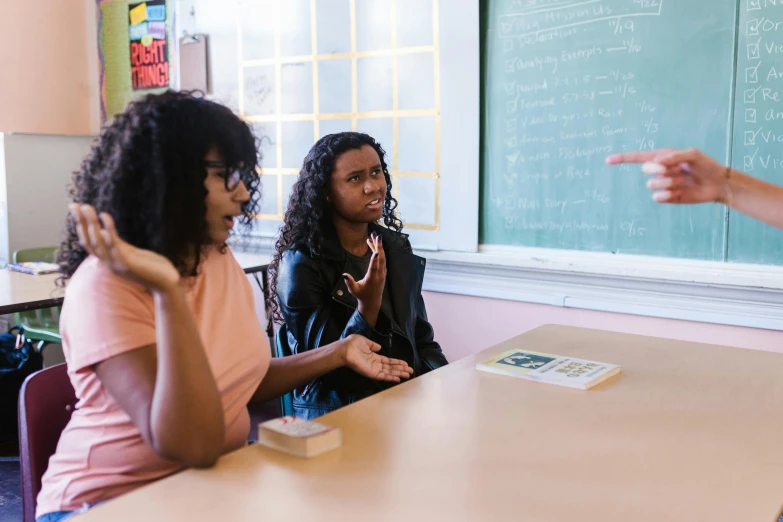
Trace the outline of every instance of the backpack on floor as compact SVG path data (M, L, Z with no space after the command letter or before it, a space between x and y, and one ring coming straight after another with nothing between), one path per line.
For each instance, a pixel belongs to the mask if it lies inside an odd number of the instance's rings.
M18 395L21 387L26 377L35 372L42 369L42 358L30 341L20 342L19 327L14 327L8 333L0 334L0 444L18 444Z

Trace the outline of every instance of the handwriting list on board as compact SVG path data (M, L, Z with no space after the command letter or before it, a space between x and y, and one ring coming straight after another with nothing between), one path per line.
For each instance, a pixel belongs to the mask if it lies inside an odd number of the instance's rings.
M734 120L734 153L732 163L734 167L775 183L783 182L779 173L783 166L783 61L783 0L741 0L740 5L739 36L737 54L737 83ZM731 214L728 258L733 261L764 263L781 263L783 259L783 233L766 226L738 213Z
M499 36L509 57L505 60L506 126L506 181L510 192L521 184L546 182L563 178L574 185L584 187L583 191L570 191L571 198L531 198L509 194L495 196L495 204L508 210L556 210L548 213L553 218L543 221L534 220L536 213L510 213L505 220L506 228L558 231L569 229L600 232L609 232L610 225L606 220L557 219L557 212L564 216L568 207L580 205L599 206L610 204L611 195L594 188L591 179L594 170L587 166L617 149L607 137L625 136L636 132L629 118L634 117L644 130L634 140L637 149L646 150L655 148L659 125L656 105L645 99L637 80L638 75L632 67L619 67L630 61L611 59L618 54L633 55L643 53L643 44L635 37L638 24L644 23L641 15L660 15L661 2L655 0L624 5L621 13L608 2L595 2L584 5L546 7L552 2L537 2L538 10L502 15L499 20ZM588 45L563 45L559 51L545 54L515 52L520 49L549 41L578 41L584 26L598 24L607 37ZM646 228L628 220L619 225L631 235L644 235ZM554 158L575 165L553 170L546 168ZM591 61L607 64L583 73L581 63ZM528 147L541 144L547 147Z
M484 215L489 224L482 231L486 242L631 253L653 253L674 243L662 230L671 213L656 214L636 168L626 166L608 171L603 158L612 153L634 150L651 150L663 146L677 146L694 133L680 127L681 107L664 107L664 101L682 91L685 100L705 98L694 85L682 89L667 76L669 58L680 54L675 66L693 68L691 62L702 60L693 55L712 44L707 39L690 44L692 53L681 53L687 41L674 41L670 34L684 34L676 24L683 8L663 0L599 0L577 1L527 0L500 2L490 12L488 72L487 161L491 179L485 186ZM734 20L726 9L725 29L717 35L727 54L712 73L722 92L721 109L709 108L706 120L716 120L720 135L712 152L725 156L727 150ZM687 225L678 229L680 237L703 236L694 251L678 253L687 257L715 258L721 255L721 211L683 212L676 217ZM667 28L671 16L676 25ZM693 110L702 110L695 101Z

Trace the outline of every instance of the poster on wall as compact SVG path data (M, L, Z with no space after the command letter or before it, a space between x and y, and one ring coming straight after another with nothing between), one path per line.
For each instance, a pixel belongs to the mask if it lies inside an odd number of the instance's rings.
M134 90L154 89L169 86L169 68L166 18L167 14L165 0L149 0L138 4L128 6L131 67L132 85Z

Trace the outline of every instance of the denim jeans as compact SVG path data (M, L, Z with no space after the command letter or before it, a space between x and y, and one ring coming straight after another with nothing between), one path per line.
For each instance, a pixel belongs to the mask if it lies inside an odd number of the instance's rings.
M74 515L84 513L89 509L101 503L100 501L92 504L86 504L81 508L77 510L52 512L41 515L36 518L36 522L65 522Z
M44 514L36 518L36 522L64 522L73 515L76 514L76 511L57 511Z

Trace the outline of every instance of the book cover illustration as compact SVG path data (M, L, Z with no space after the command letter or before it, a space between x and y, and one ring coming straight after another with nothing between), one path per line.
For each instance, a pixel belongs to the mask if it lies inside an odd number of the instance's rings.
M599 383L620 372L620 366L611 364L545 353L515 349L507 351L477 364L477 369L484 371L581 389L587 389Z
M514 351L513 353L499 360L497 364L503 364L531 371L542 367L556 360L557 356L546 356L541 354L530 352Z
M315 422L302 419L291 416L287 416L279 418L273 419L262 424L263 428L292 437L310 437L334 430L334 428Z

